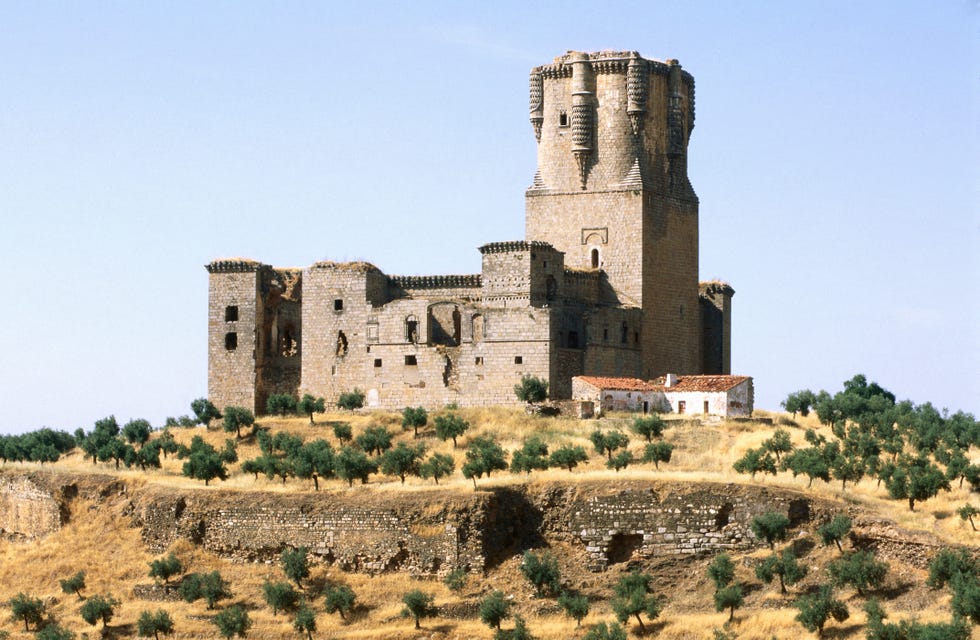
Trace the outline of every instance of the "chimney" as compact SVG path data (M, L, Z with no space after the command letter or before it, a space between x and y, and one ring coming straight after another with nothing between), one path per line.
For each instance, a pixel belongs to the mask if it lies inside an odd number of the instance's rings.
M664 386L668 388L674 386L677 382L677 375L672 373L667 373L665 376L665 381Z

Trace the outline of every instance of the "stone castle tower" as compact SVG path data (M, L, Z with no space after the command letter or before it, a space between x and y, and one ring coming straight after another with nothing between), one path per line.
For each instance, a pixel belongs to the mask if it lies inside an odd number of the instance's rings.
M538 147L537 171L526 195L526 240L484 244L480 275L389 276L370 263L319 262L304 269L281 269L250 260L218 260L209 264L209 396L217 406L243 405L261 412L270 393L311 394L333 401L342 392L361 388L370 406L386 407L502 404L515 401L512 387L525 374L548 379L552 398L569 398L573 375L624 376L649 379L662 374L730 374L731 306L732 288L723 282L698 282L698 200L687 178L687 145L694 123L694 80L676 61L659 62L645 59L635 52L569 53L530 71L530 117Z
M538 142L538 169L526 198L526 238L545 241L564 253L566 267L603 271L603 302L638 307L643 311L639 337L641 362L628 374L647 379L671 371L703 371L698 281L698 200L687 178L687 145L694 123L694 80L676 61L658 62L644 59L635 52L568 53L548 65L533 69L530 76L530 116ZM727 360L718 369L728 373Z

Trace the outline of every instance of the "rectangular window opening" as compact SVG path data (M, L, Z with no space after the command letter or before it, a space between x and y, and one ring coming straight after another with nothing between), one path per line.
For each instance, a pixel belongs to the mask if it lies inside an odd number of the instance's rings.
M484 363L484 358L479 356L475 358L475 364L478 365L483 365Z
M239 320L239 307L236 305L226 306L225 313L225 322L233 322Z
M343 300L341 299L335 299L333 304L334 306L334 310L337 311L342 311L344 307Z
M417 359L416 355L405 355L404 360L405 365L410 366L417 366Z
M225 334L225 346L226 350L231 351L236 350L238 345L237 332L230 332Z
M515 356L514 360L514 364L523 364L523 360L522 356Z
M374 359L374 367L377 368L381 368L382 366L382 360L381 358L378 358Z

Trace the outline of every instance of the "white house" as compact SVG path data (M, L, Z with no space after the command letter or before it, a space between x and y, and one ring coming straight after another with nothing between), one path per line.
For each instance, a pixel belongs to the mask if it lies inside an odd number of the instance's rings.
M634 378L583 376L574 377L572 381L572 393L575 400L591 400L601 412L612 410L645 412L654 411L698 415L713 415L725 417L746 417L752 415L754 396L753 381L751 377L730 375L684 375L668 374L655 380L647 381Z

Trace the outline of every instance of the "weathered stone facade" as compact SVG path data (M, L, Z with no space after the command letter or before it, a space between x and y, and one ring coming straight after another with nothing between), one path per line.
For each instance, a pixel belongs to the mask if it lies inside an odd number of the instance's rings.
M313 394L333 401L343 392L358 388L367 394L367 405L395 409L407 406L491 405L517 402L512 389L525 373L548 379L552 398L570 398L573 375L654 377L669 371L687 373L730 373L731 287L722 283L698 284L698 201L686 175L687 144L694 125L694 80L676 61L648 61L635 52L570 53L530 72L531 120L538 145L538 168L526 197L526 241L490 243L480 248L483 257L481 274L402 277L386 275L372 264L320 262L300 271L279 269L248 260L220 260L209 263L209 398L219 407L235 404L262 411L269 393Z

